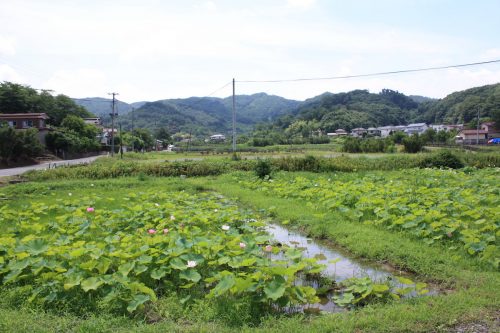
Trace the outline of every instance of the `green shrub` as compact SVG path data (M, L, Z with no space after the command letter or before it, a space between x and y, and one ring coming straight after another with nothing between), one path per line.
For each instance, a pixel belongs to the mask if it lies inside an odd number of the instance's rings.
M439 168L445 168L458 169L464 167L464 163L455 155L448 150L444 150L432 156L427 157L420 163L420 167Z
M417 134L416 134L403 138L402 142L404 147L405 152L410 153L416 153L422 151L422 149L424 145L424 140Z
M259 178L263 179L267 176L268 178L271 174L271 162L268 160L261 160L259 159L255 167L255 173Z

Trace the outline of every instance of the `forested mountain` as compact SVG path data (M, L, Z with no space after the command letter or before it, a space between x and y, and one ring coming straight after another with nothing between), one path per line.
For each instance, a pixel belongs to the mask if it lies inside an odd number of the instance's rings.
M111 99L96 97L89 98L74 98L75 103L86 108L90 112L100 117L107 118L111 112L112 106L112 101ZM128 113L135 108L139 108L147 102L137 102L130 104L117 100L115 102L115 110L119 115Z
M496 84L477 87L453 93L441 100L430 102L425 102L422 106L423 113L420 119L425 122L430 123L439 123L441 122L454 124L457 123L468 123L477 117L478 109L482 118L495 118L500 111L500 83Z
M348 130L357 127L367 127L404 124L410 120L418 117L419 113L419 103L401 93L389 89L385 89L377 94L370 93L366 90L357 90L346 93L337 93L339 94L326 93L305 101L295 110L294 114L280 118L277 122L278 126L282 128L287 128L295 122L300 121L314 123L313 127L329 132L341 128Z
M429 124L448 124L467 123L475 119L479 109L482 120L486 118L499 119L500 107L500 84L494 84L470 89L453 93L440 100L433 99L421 96L407 96L394 90L384 89L378 94L371 93L366 90L355 90L350 92L334 94L326 93L307 100L300 104L294 112L278 119L270 126L277 130L287 130L292 133L305 133L320 129L327 132L342 128L348 131L357 127L375 127L389 125L398 125L416 122L425 122Z
M222 99L213 97L192 97L184 99L169 99L146 103L131 113L120 115L119 119L124 129L136 128L140 127L152 129L163 127L167 128L170 133L183 132L199 135L205 135L217 132L229 133L232 127L232 97ZM281 97L261 93L252 95L236 95L237 128L239 132L246 132L252 129L256 123L273 120L282 115L292 111L299 105L299 101L288 100Z

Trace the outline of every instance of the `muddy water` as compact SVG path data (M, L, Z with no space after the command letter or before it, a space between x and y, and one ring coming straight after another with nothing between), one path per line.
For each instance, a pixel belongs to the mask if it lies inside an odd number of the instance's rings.
M379 266L354 260L345 256L333 248L314 240L275 224L269 224L266 229L269 234L271 234L276 242L301 249L304 257L318 259L319 263L325 265L326 267L322 274L333 279L338 282L353 277L368 277L375 281L383 281L393 276L387 267ZM317 304L312 304L296 309L300 311L311 312L319 311L336 312L343 311L344 308L337 306L332 300L333 295L329 295ZM329 263L333 260L337 261L334 263Z

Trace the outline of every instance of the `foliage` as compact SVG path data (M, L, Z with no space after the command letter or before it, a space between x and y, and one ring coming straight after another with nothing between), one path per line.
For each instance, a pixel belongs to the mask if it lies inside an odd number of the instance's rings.
M479 109L481 117L491 117L495 115L496 110L500 110L500 84L497 84L481 86L453 93L447 96L443 99L432 103L427 104L422 116L422 120L431 123L437 123L441 122L454 124L459 123L467 123L476 118Z
M393 281L375 283L369 277L355 278L354 277L343 281L340 284L341 289L334 298L336 304L342 306L355 307L377 302L387 302L394 299L398 300L402 297L407 296L411 293L415 293L421 295L428 293L427 286L425 283L415 283L410 279L401 277L397 277L397 284L390 283Z
M171 134L182 132L190 133L195 137L206 137L215 133L229 133L231 129L232 109L232 98L198 97L192 97L184 99L172 99L143 103L132 113L128 112L120 118L125 130L133 127L146 128L154 131L156 126L163 127ZM294 109L299 102L276 96L272 96L262 93L250 95L236 95L237 123L237 133L244 133L250 131L252 126L260 122L271 120Z
M472 256L476 256L497 268L500 264L500 250L497 239L500 228L498 223L500 216L500 199L498 185L499 169L486 169L474 172L464 172L449 170L429 170L409 170L397 177L369 176L345 182L318 177L312 180L301 177L288 181L276 179L272 182L264 182L260 180L249 181L241 180L241 185L256 191L264 191L270 196L300 198L310 205L321 207L338 216L339 220L347 220L379 226L396 231L402 231L421 239L428 244L440 243L458 251L464 251Z
M347 137L344 141L342 148L342 151L350 153L361 153L359 152L368 153L385 152L389 150L392 143L390 140L388 140L377 138L365 138Z
M106 159L101 159L91 165L62 167L56 169L27 172L24 177L33 180L66 179L77 179L84 178L95 179L114 178L128 176L138 176L140 172L150 176L164 177L177 176L208 176L219 175L234 171L250 171L255 170L257 160L244 159L236 161L224 158L210 160L161 162L151 161L144 163L133 159L149 158L150 155L127 153L124 160ZM273 170L279 171L346 172L377 170L396 170L416 168L422 165L422 161L428 156L427 154L409 155L402 155L398 154L379 157L354 157L343 156L332 158L320 158L312 156L304 157L291 157L275 158L270 160ZM460 158L465 165L478 168L495 167L500 167L500 156L496 154L480 153L478 154L461 154Z
M62 151L65 153L83 153L96 151L100 149L100 145L97 138L99 131L97 127L91 124L87 124L80 118L74 115L69 115L61 122L61 126L59 129L49 132L46 137L47 147L56 153Z
M43 148L37 137L37 129L29 129L21 131L17 131L5 124L0 123L0 162L7 165L10 161L19 159L20 158L32 158L38 156L43 152Z
M404 147L405 152L410 153L416 153L422 151L423 148L425 143L424 138L423 138L418 134L413 134L415 135L408 136L404 138L402 142Z
M260 179L264 179L266 177L270 177L272 169L271 168L271 163L269 160L259 159L255 167L255 173Z
M22 220L17 209L5 205L0 208L3 218L3 233L0 239L0 277L2 286L31 285L29 301L44 304L49 308L64 303L73 311L108 307L119 312L136 312L162 295L176 295L184 303L190 303L202 298L235 300L248 297L260 314L271 305L287 306L317 301L314 288L294 284L298 272L315 272L322 269L313 259L302 259L295 250L292 257L286 248L273 247L272 251L280 260L272 260L264 249L269 243L270 237L263 230L264 223L248 213L242 212L232 203L215 194L191 194L180 191L159 192L154 189L143 192L125 193L117 209L105 208L115 203L95 195L61 198L51 204L32 202L23 209Z
M464 163L454 154L448 150L443 150L436 154L425 158L421 163L420 167L433 168L444 168L459 169L464 167Z
M69 115L74 115L80 117L91 117L94 116L84 108L76 104L69 97L62 95L52 96L49 91L44 90L39 93L31 87L9 82L2 82L0 85L0 113L45 113L50 117L46 123L56 126L59 126L64 118Z
M162 127L157 130L156 130L154 135L156 139L163 141L163 144L164 146L168 144L173 142L171 136L168 131L165 127Z

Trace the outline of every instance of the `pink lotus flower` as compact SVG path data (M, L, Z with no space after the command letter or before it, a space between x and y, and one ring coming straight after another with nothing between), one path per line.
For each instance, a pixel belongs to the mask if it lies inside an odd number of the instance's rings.
M239 245L240 248L244 249L246 246L246 244L242 242L240 242Z
M272 250L272 246L271 245L267 245L266 247L265 245L264 251L269 252L273 251Z
M168 230L170 229L166 228L164 230L163 228L163 233L166 234L170 231Z
M88 212L94 212L94 208L93 207L89 207L85 210Z
M192 268L196 266L197 265L196 261L188 261L187 263L187 267L190 268Z
M148 229L148 233L151 234L155 234L156 232L156 230L154 229Z

